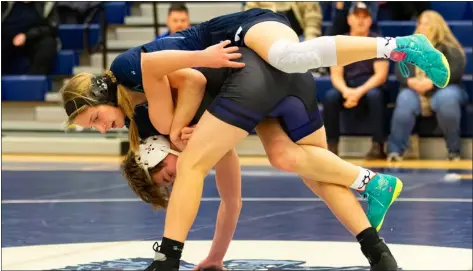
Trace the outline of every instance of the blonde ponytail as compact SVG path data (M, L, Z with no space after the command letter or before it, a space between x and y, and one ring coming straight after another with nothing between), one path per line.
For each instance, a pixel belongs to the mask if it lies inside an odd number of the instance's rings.
M136 124L134 120L134 107L130 96L128 92L127 88L120 84L117 84L117 100L118 106L121 110L130 120L129 131L130 151L135 152L137 151L140 143L139 135L138 130ZM108 70L103 73L107 76L115 83L117 82L116 78L111 71Z

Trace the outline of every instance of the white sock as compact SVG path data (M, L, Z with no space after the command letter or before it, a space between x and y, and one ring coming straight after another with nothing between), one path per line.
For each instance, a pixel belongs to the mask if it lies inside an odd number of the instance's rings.
M308 71L306 70L322 67L337 66L337 56L335 38L331 35L308 40L298 43L281 40L275 42L270 48L268 54L268 62L274 67L287 73L303 73Z
M366 185L376 176L376 173L375 173L370 170L360 167L359 166L360 170L358 176L356 179L350 187L358 191L363 191L366 189Z
M396 39L391 37L378 37L377 40L377 58L390 58L391 53L396 47Z

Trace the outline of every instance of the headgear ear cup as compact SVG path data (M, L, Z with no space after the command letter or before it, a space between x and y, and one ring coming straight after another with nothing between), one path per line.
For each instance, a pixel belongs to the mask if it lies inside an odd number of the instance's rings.
M91 91L97 99L101 100L101 102L106 103L111 102L114 106L118 105L118 95L117 90L118 86L110 77L106 75L96 76L91 79Z
M67 115L70 116L78 109L85 105L91 105L91 106L99 104L111 104L114 106L118 106L118 95L117 91L119 86L107 75L97 76L91 78L91 84L90 89L92 101L91 99L85 99L82 97L78 97L68 101L64 105Z

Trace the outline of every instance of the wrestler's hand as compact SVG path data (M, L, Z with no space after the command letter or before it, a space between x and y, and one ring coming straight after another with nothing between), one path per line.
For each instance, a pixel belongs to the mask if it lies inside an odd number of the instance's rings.
M170 140L175 147L179 149L179 151L183 151L185 145L181 138L181 133L179 131L176 133L171 133L169 136Z
M233 61L234 60L241 58L241 54L237 52L239 47L235 46L224 48L231 43L229 39L218 44L209 47L199 53L201 65L199 65L203 67L218 68L226 67L237 68L243 68L246 64Z
M209 258L206 258L195 267L194 266L193 270L202 270L208 268L213 268L221 270L227 270L223 265L223 261L216 261Z
M194 126L188 127L184 127L181 131L181 139L185 146L187 143L191 137L192 134L195 129L195 124Z

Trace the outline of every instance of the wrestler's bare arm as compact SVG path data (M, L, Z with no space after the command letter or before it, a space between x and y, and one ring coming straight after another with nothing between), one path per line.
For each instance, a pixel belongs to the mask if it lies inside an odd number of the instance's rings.
M238 154L234 148L225 155L222 158L215 166L216 172L216 182L218 191L221 198L221 202L219 207L215 231L211 249L206 259L207 263L213 265L219 265L223 263L223 260L236 229L242 205L241 192L241 172ZM204 268L208 266L201 266Z
M149 77L154 78L160 78L170 73L181 69L199 67L219 68L223 67L240 68L244 67L243 63L232 61L241 57L241 53L237 53L238 47L235 46L224 48L232 42L228 40L209 47L204 50L193 51L177 50L163 50L154 52L144 53L141 54L141 65L143 80Z
M206 83L206 79L203 74L196 70L192 69L183 69L171 73L167 76L171 87L177 89L177 102L175 102L175 107L169 135L172 143L182 150L184 146L180 139L181 131L184 127L188 126L194 117L202 101L204 95Z

